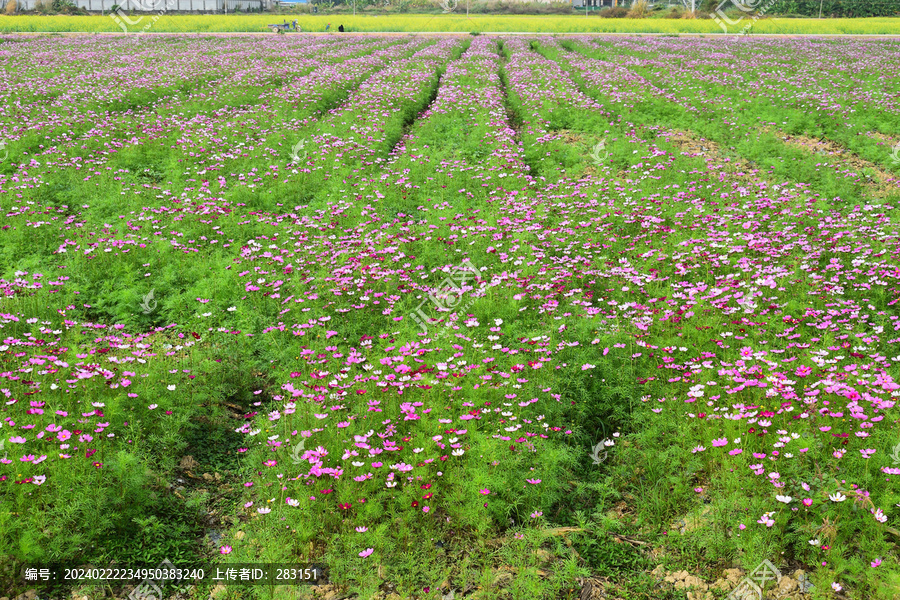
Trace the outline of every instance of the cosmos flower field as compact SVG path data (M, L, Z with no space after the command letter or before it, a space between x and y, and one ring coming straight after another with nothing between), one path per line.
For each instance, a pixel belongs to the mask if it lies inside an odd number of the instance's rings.
M10 597L28 588L15 573L27 565L326 563L329 585L356 598L580 598L585 579L603 579L611 598L725 598L731 589L688 596L651 578L653 568L689 571L710 583L733 566L749 571L766 559L785 573L804 569L811 586L780 598L896 598L900 583L900 89L900 40L696 38L580 36L157 37L0 38L0 378L0 588ZM179 590L180 598L287 598L310 588L212 588L205 584ZM130 588L83 584L76 590L92 598L125 597ZM72 587L48 588L40 598L70 597Z

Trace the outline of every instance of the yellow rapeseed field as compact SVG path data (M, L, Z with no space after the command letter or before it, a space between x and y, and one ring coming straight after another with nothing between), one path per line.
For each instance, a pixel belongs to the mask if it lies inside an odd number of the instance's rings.
M687 33L722 34L722 30L714 21L706 19L604 19L594 14L541 16L511 15L418 14L398 15L256 15L238 14L234 15L144 15L134 30L148 26L147 32L164 33L268 32L268 24L296 19L304 32L324 32L327 23L332 23L331 34L341 24L350 32L387 32L410 33L420 32L597 33ZM753 33L766 34L873 34L900 35L900 18L836 19L791 19L765 18L754 22ZM97 32L122 33L120 26L109 16L0 16L0 32Z

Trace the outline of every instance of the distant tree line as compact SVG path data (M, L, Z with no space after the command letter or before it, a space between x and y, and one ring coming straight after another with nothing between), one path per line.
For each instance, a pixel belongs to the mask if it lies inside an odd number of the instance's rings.
M820 13L824 17L859 17L900 16L900 0L696 0L696 6L699 12L708 13L714 11L721 6L723 10L730 12L751 11L755 13L761 11L771 15L792 15L818 17ZM571 1L561 0L470 0L470 11L478 13L490 12L513 13L567 12L571 6ZM439 4L438 0L355 0L356 6L357 10L387 9L402 12L435 9ZM352 5L354 0L311 0L312 4L318 4L325 9ZM635 0L618 0L618 4L623 10L631 7ZM650 4L662 5L676 3L676 0L650 0ZM464 5L466 0L458 0L460 5ZM455 5L454 0L448 0L451 6ZM607 0L602 4L612 4Z
M900 15L900 0L721 0L704 0L702 7L705 10L714 10L721 5L726 10L743 6L757 11L764 10L766 14L775 15L793 15L818 17L820 13L824 17L863 17L896 16Z

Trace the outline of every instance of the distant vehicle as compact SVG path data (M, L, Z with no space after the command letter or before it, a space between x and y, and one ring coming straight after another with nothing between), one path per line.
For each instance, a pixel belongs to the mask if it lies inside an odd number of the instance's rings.
M269 24L268 27L275 33L282 33L293 30L298 31L297 21L293 20L293 25L285 22L281 24Z

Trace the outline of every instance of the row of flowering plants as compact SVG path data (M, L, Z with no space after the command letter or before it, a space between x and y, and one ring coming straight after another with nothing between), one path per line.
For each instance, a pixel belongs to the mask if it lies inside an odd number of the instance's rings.
M430 539L456 543L456 537L490 534L509 526L530 527L564 495L574 456L561 441L572 433L558 392L543 374L551 358L534 355L531 348L552 348L549 336L522 337L523 324L505 320L511 311L498 312L495 298L515 282L474 266L475 256L507 255L503 242L479 234L477 248L458 253L454 242L469 228L458 216L488 211L500 213L519 202L528 180L527 168L504 106L497 41L478 37L444 69L434 99L377 170L357 180L357 203L332 195L326 210L359 223L353 231L310 232L303 247L290 248L251 246L241 258L244 271L262 270L275 259L321 290L278 302L318 307L326 314L295 325L270 327L265 334L273 346L302 348L285 359L297 365L273 396L273 410L239 429L249 437L241 451L253 469L244 484L248 490L243 508L251 522L225 545L230 560L319 555L362 589L391 577L392 565L404 565L401 556L414 551L422 562L413 576L424 588L437 583L431 571L439 550ZM419 243L423 251L407 256L396 248ZM249 538L274 540L267 544L248 543ZM380 88L371 85L358 93L373 93ZM452 138L459 129L468 135ZM260 301L270 303L278 293Z
M694 121L727 141L710 110L687 101L690 86L657 74L656 59L607 60L596 40L323 38L272 36L254 41L215 37L176 41L214 72L192 84L193 63L181 53L165 69L167 41L117 42L91 57L78 39L22 40L0 53L10 67L2 119L10 138L8 160L0 162L0 332L2 387L0 553L19 561L53 556L94 561L199 557L209 498L177 481L221 469L232 488L224 511L235 526L216 543L218 561L328 559L334 580L354 585L363 598L388 578L419 596L430 595L482 540L512 534L503 551L521 550L521 537L538 540L542 525L595 522L661 544L685 530L675 549L692 548L711 562L819 566L813 582L823 598L841 588L888 599L895 583L897 334L894 206L889 196L872 199L865 185L851 185L854 202L836 200L826 178L809 182L781 159L782 145L750 158L780 166L741 172L721 149L671 125ZM58 90L96 76L91 102L46 112L38 95L17 106L15 87L37 91L44 61L77 52L94 66L60 70ZM732 41L690 41L694 72L709 72ZM893 55L889 41L867 41L873 59L858 80L873 83ZM568 567L534 588L556 595L579 574ZM636 522L602 517L615 499L625 502ZM299 50L314 59L281 70L277 58ZM250 69L231 69L248 47L259 55ZM132 43L153 53L147 62L131 58ZM621 40L629 54L644 56L637 41ZM214 444L197 432L220 426ZM605 560L581 546L593 567ZM21 122L35 137L23 144Z
M900 341L892 281L897 271L888 257L894 240L891 199L874 198L871 189L859 185L854 191L865 205L849 206L838 199L826 204L815 187L775 178L775 173L729 171L729 157L714 153L701 159L670 142L659 115L674 112L673 101L693 87L689 78L700 66L660 76L655 55L612 62L584 58L592 52L551 41L540 43L541 54L563 66L584 93L618 113L623 122L644 123L643 135L661 134L651 142L651 152L630 165L645 174L634 182L641 199L660 205L657 215L633 214L647 234L648 242L636 269L673 281L668 289L650 295L637 326L639 343L662 358L642 365L666 374L646 382L641 400L645 430L635 435L637 446L622 450L621 457L628 465L627 487L653 498L653 475L675 468L689 477L673 485L684 495L687 480L696 499L680 503L680 511L693 504L709 525L692 533L712 559L740 557L746 568L773 556L818 568L816 583L826 593L846 587L869 597L890 597L898 582L893 570L883 568L896 562L899 463L897 429L897 345ZM670 200L674 187L668 173L702 172L718 173L712 185L690 186ZM658 528L679 530L673 506L660 499L647 505ZM695 113L696 122L717 119L714 107L701 107L693 95L676 110ZM688 361L677 359L676 330L697 354ZM634 72L655 74L666 86L642 85ZM690 254L672 251L674 241L685 237L690 230ZM661 454L659 439L677 440L677 450ZM756 257L731 258L741 251L759 253ZM657 237L673 238L657 246ZM677 213L667 206L676 199Z

